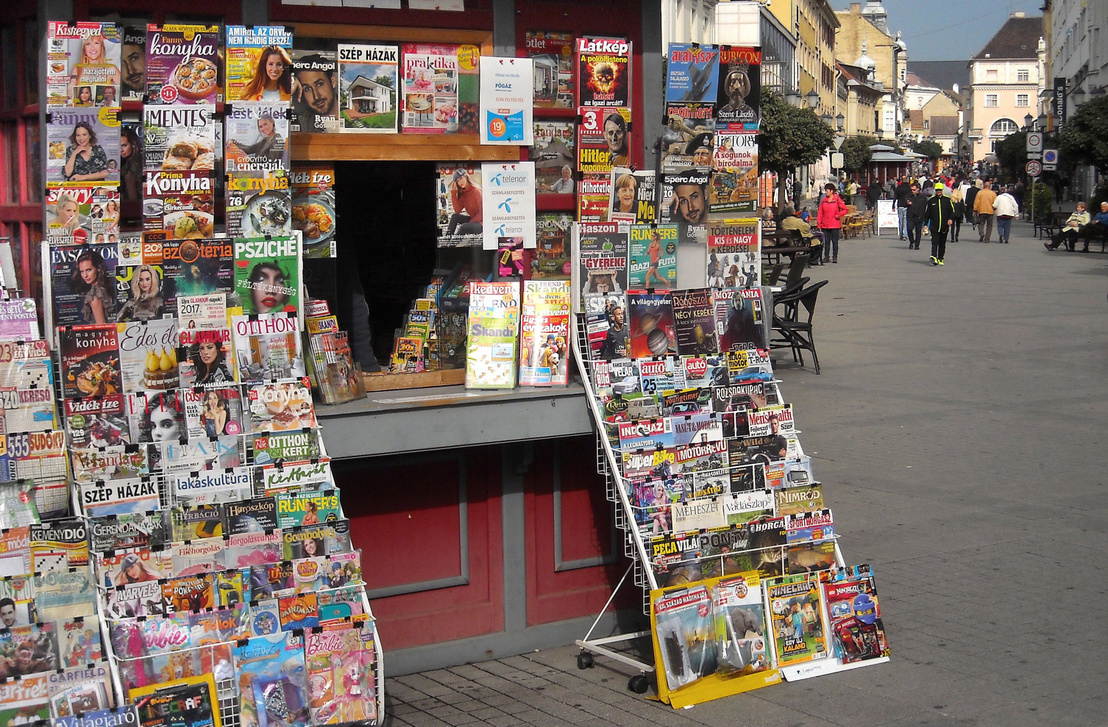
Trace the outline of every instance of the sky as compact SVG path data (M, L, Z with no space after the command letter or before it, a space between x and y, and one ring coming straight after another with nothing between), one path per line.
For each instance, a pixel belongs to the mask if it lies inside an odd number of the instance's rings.
M894 35L899 30L908 50L909 61L952 60L967 60L980 51L1003 24L1010 13L1021 10L1029 16L1041 16L1042 0L884 0L890 33ZM851 0L832 0L831 4L837 10L847 10ZM859 0L864 8L866 0Z

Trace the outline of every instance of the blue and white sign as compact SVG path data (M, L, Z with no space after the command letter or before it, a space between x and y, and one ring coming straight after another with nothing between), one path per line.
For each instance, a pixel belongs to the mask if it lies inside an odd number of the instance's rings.
M530 58L482 57L480 59L480 138L482 144L533 145L533 99L534 95L533 62Z
M484 250L498 250L500 238L523 238L523 249L534 249L537 243L536 229L535 170L534 162L518 162L514 163L482 163L483 245Z

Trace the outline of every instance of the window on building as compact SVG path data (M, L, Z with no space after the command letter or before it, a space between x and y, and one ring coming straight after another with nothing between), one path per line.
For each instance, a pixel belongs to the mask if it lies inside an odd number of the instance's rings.
M1001 138L1016 132L1020 129L1014 120L1003 118L994 122L990 128L989 133L991 137L996 137Z
M987 107L998 107L998 94L986 94L984 106Z
M998 71L994 69L986 70L986 80L989 81L994 81L994 82L998 80Z
M1017 82L1029 82L1029 69L1018 69L1017 72Z
M1016 94L1016 107L1022 107L1029 106L1029 94Z

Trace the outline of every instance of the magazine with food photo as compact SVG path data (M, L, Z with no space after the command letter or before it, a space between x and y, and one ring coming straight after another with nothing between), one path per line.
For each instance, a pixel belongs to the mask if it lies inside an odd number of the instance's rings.
M572 195L575 187L574 168L576 160L575 151L575 135L572 121L534 121L533 145L530 149L529 156L530 160L535 162L536 192L540 194L549 194Z
M293 87L291 52L293 40L291 29L281 26L255 26L227 25L226 29L225 70L225 93L227 102L256 101L290 101Z
M298 86L292 100L292 116L290 131L305 133L334 133L341 130L341 122L339 114L339 85L337 79L337 53L332 50L309 50L295 49L292 53L293 76Z
M417 44L402 44L401 49L401 79L403 92L400 98L403 133L413 133L450 134L458 132L459 118L459 83L462 64L474 67L472 46Z
M119 107L120 101L122 35L120 27L113 23L49 21L47 25L46 48L46 102L48 106L86 106Z
M47 187L44 194L46 214L46 236L51 245L72 245L116 243L120 235L118 215L105 217L103 212L113 207L118 210L120 197L119 186L105 182L68 182L65 186Z
M100 108L53 108L47 116L46 134L47 138L47 156L45 168L45 180L48 186L77 182L120 183L120 136L121 130L118 109ZM114 217L118 224L119 212L117 203L114 208L107 210L93 210L93 215Z
M116 323L99 325L67 326L58 330L58 334L62 375L63 393L64 398L78 398L121 393L121 374Z
M335 173L333 165L313 164L293 164L291 176L292 214L292 228L302 233L304 258L336 258L336 230L337 216L335 210Z
M232 334L234 342L235 359L240 381L244 383L298 378L304 375L299 322L294 314L270 313L250 316L236 315L232 317Z
M63 410L65 419L68 445L71 451L80 451L90 448L112 447L130 443L130 433L124 405L124 398L120 393L92 398L69 399L63 400Z
M176 320L170 318L117 324L117 334L124 391L131 394L165 391L175 389L181 385L176 350L178 332Z
M216 162L216 136L218 124L215 118L216 107L208 102L192 106L158 106L146 105L143 110L143 147L144 171L200 171L214 173Z
M235 104L224 116L224 139L225 165L228 172L288 170L290 165L289 156L289 109L287 103L260 102L244 102Z
M237 370L234 364L231 345L231 333L228 327L214 328L183 328L179 330L175 359L179 362L180 378L180 386L184 388L204 387L233 384L236 380ZM222 433L235 434L242 432L216 432L210 436L217 436Z
M148 24L147 29L146 62L146 105L165 105L212 104L223 101L220 70L221 29L219 25L163 25Z
M305 380L297 380L274 383L253 384L248 389L248 400L250 408L251 433L256 435L284 431L292 431L315 427L317 424L310 387Z
M625 38L577 37L575 46L578 84L578 106L587 107L630 107L630 72L631 42Z
M206 170L155 170L146 172L143 187L143 229L153 232L161 231L165 239L204 239L214 236L215 189L216 181L213 172Z
M54 326L60 327L72 324L106 324L115 322L117 285L115 280L117 259L117 250L115 244L98 244L94 245L62 245L49 247L49 262L51 297L51 314Z
M267 236L288 236L291 231L291 198L288 173L282 170L233 172L229 174L227 185L227 235L236 238L259 238Z
M341 43L337 46L339 69L339 100L342 130L347 132L378 133L398 133L398 78L399 50L397 46L374 45L354 45Z

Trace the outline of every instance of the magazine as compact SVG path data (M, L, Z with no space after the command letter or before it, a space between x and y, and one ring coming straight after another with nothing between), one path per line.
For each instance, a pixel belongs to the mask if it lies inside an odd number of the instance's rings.
M287 462L318 459L321 455L320 438L318 432L313 430L298 432L278 433L254 437L252 446L253 454L253 460L256 465L265 465L280 462Z
M767 645L765 616L762 585L758 573L746 573L722 580L712 589L712 606L717 659L720 669L727 674L749 674L768 669L772 660Z
M163 511L154 510L147 512L91 518L89 526L91 550L98 552L136 547L147 547L153 550L161 550L166 542L176 539L171 532Z
M678 227L678 242L704 244L708 235L708 189L711 173L709 168L687 167L671 171L662 171L659 181L658 222L664 224L675 223Z
M225 509L228 535L234 535L249 532L272 531L278 527L277 507L276 500L270 496L245 500L241 502L229 502L224 505Z
M372 45L353 45L339 43L338 48L341 127L343 131L370 133L398 133L398 72L399 50L396 46Z
M488 283L481 281L470 281L470 297L467 348L466 388L511 388L515 386L517 338L519 334L520 292L519 282Z
M291 231L291 198L288 172L277 169L268 171L238 171L229 174L227 186L226 229L228 236L239 238L261 238L267 236L288 236Z
M283 559L288 560L347 552L351 550L349 520L336 520L331 522L311 525L282 528L282 535L284 546Z
M674 291L672 297L673 303L675 334L678 352L683 356L698 356L719 354L718 340L716 336L715 311L712 291L706 288L695 289Z
M289 101L292 93L292 71L290 54L293 40L291 29L280 26L252 26L226 25L225 78L226 100L232 103L246 101Z
M819 658L825 658L828 654L826 631L818 576L814 575L788 576L767 581L765 585L771 618L771 623L777 663L782 666L800 663Z
M569 280L571 273L571 252L570 245L572 234L573 219L571 214L554 212L548 213L540 212L537 216L537 249L527 252L532 256L529 267L531 280Z
M629 259L628 288L637 290L661 288L671 289L676 285L677 263L677 225L654 225L632 224L629 229Z
M167 298L172 304L171 281L166 281L163 266L147 264L125 265L120 259L115 267L116 308L113 319L121 323L135 321L144 321L163 318L167 310Z
M44 340L23 342L0 342L0 388L16 393L3 398L4 430L10 435L25 432L55 430L54 398L53 394L54 378L48 343ZM13 451L9 445L9 454Z
M179 325L181 330L195 329L208 330L224 328L228 325L227 308L227 293L219 292L195 295L178 295L176 301Z
M777 407L748 412L748 420L750 436L789 436L795 433L793 414L791 404L781 407Z
M305 636L305 653L309 682L313 687L311 707L312 724L335 724L376 719L376 695L375 653L372 623L358 623L331 630L325 630L311 633Z
M146 63L146 105L163 104L179 106L183 104L213 104L224 100L220 80L221 27L217 25L172 25L158 26L150 23L147 28Z
M128 695L138 713L140 727L221 727L219 700L213 675L209 673L197 676L189 676L146 686L130 688Z
M147 321L118 324L118 343L123 386L123 390L132 394L148 391L155 392L177 389L181 384L176 349L178 334L176 319L152 319Z
M471 71L477 71L471 47L454 45L402 44L401 49L402 87L403 91L400 101L403 133L457 133L459 125L459 86L463 68L468 66Z
M145 24L136 27L128 26L122 27L121 87L123 100L143 102L146 91L145 60L147 39Z
M337 215L335 209L335 173L333 165L314 164L310 165L294 164L291 171L292 219L292 228L301 232L304 258L336 258L336 235Z
M713 221L709 224L707 277L709 286L716 288L756 288L761 286L760 243L759 220L726 219Z
M144 513L159 508L159 497L157 483L148 477L136 477L134 478L76 483L79 501L85 516L90 517Z
M324 490L286 493L276 495L278 523L281 528L315 525L321 523L332 523L342 518L338 490Z
M529 159L535 163L536 192L540 194L557 194L570 195L574 194L575 136L572 121L534 121L533 144L529 152Z
M233 286L233 248L229 239L224 237L202 240L191 240L164 239L158 242L151 242L149 233L145 245L148 264L152 261L162 267L165 277L164 296L167 309L179 313L178 296L192 296L222 293L230 299Z
M249 497L252 493L253 481L253 470L248 467L240 467L229 470L210 470L186 474L176 474L171 477L171 495L175 504L192 506L204 504L224 503Z
M575 45L578 86L578 107L630 107L630 72L631 42L624 38L578 37Z
M62 372L63 396L67 398L77 398L115 394L121 391L121 374L116 324L69 326L57 329Z
M575 39L573 33L527 31L525 41L527 55L533 58L535 73L534 104L536 108L571 108L575 106L574 58L573 53Z
M881 616L881 610L872 574L867 566L858 566L843 578L822 584L827 605L831 638L834 654L842 663L853 663L888 656L890 652Z
M282 540L280 532L248 532L227 537L227 550L225 554L225 562L228 568L248 568L252 566L281 562L282 558Z
M607 221L610 208L610 173L580 173L577 188L577 200L576 217L582 223L603 223Z
M278 597L278 615L282 631L293 631L299 629L313 629L319 626L317 594L310 589L306 592L300 592L295 594ZM304 565L316 565L315 561L309 560L304 562Z
M577 232L576 246L579 251L581 288L577 308L578 312L591 313L607 312L606 296L626 292L628 285L628 263L629 253L627 232L619 232L616 223L594 224L579 224L574 228Z
M216 161L215 157L217 125L214 104L202 103L194 106L159 106L145 105L143 112L143 147L144 169L147 173L161 170L168 171L192 171L214 173ZM198 212L191 215L201 229L212 222L207 215ZM210 238L211 232L197 236Z
M317 424L310 388L305 380L255 384L248 387L248 399L250 410L250 433L257 435L285 431L291 431L314 428Z
M213 580L214 576L210 573L200 573L195 575L183 575L168 579L161 584L165 613L170 614L182 611L187 612L213 608L215 604Z
M712 45L677 43L670 43L668 48L665 99L666 103L715 103L718 81L718 67L719 53L717 48Z
M215 194L216 180L213 172L209 170L158 170L147 170L143 187L143 229L149 232L158 232L164 239L199 239L212 237L214 233ZM191 147L180 146L177 150L191 153Z
M605 105L603 107L579 109L581 120L577 128L577 167L579 172L585 175L599 175L605 184L610 183L610 177L613 167L628 167L630 162L629 150L632 143L630 136L631 113L629 108L617 104Z
M263 492L270 494L305 489L318 489L323 486L335 487L334 478L331 468L329 458L325 458L321 461L312 461L293 463L281 463L262 467L261 471Z
M43 573L53 570L64 570L86 566L89 560L88 527L81 518L67 518L30 525L30 556L31 572Z
M163 471L167 475L178 472L233 468L241 465L245 461L243 439L237 436L221 436L213 440L205 437L183 443L171 440L161 442L151 447L151 456L152 466Z
M120 180L120 121L117 109L90 108L52 108L47 117L46 133L47 141L47 156L45 166L45 180L47 185L62 185L74 182L94 182L117 185ZM106 216L118 226L119 210L117 202L113 208L93 210L92 215L100 219Z
M725 288L714 290L715 310L715 325L719 340L719 349L721 353L744 351L751 352L761 349L766 349L768 342L764 319L763 305L760 288L741 289ZM750 364L735 372L740 371L756 364Z
M172 541L189 541L210 538L223 538L224 506L223 502L205 505L187 506L174 506L169 513L169 517L172 524Z
M0 341L29 341L41 339L38 321L37 304L34 298L15 298L7 300L0 301Z
M177 577L188 576L193 576L223 569L223 554L226 547L223 538L209 538L186 542L176 542L172 544L172 575Z
M712 635L711 595L703 585L695 586L652 592L651 609L655 624L655 635L664 668L664 678L667 689L673 690L690 684L714 672L717 666L714 641Z
M482 175L480 165L444 164L436 164L437 179L436 200L436 221L438 229L437 247L480 247L483 243L483 218Z
M50 263L51 310L54 326L60 327L72 324L99 324L114 323L116 304L116 285L115 276L117 256L116 244L96 244L92 245L58 245L49 247Z
M300 255L301 247L298 234L293 236L258 239L236 239L234 243L235 274L234 291L244 314L295 313L299 310L301 297L300 272Z
M46 48L46 104L52 107L81 106L116 107L120 105L121 32L119 27L113 23L49 21L47 25Z
M233 360L230 329L225 327L211 328L181 328L177 333L177 346L173 355L174 360L179 362L180 386L185 388L198 387L225 386L235 383L238 372ZM218 431L222 428L214 427L210 436L217 436L221 434L238 434L242 431Z
M236 315L232 317L232 332L239 380L244 383L296 378L304 376L303 359L300 347L300 323L294 314L272 314L255 315Z
M276 102L252 102L240 101L224 117L224 156L226 172L289 170L290 162L288 104Z
M719 131L716 135L717 140L713 161L714 166L709 199L710 213L756 212L758 207L758 184L759 178L757 132L744 132Z
M280 632L271 636L254 637L234 647L234 658L239 677L238 682L241 708L240 727L273 727L303 725L309 725L309 697L304 679L304 657L302 649L302 637L289 632Z
M568 369L570 330L570 286L568 281L529 281L523 283L524 290L520 361L520 384L525 386L548 385L564 385L568 380Z
M761 51L757 48L719 45L719 78L716 113L718 130L740 130L757 131L760 123L761 65Z
M100 581L104 587L109 587L142 582L149 582L172 576L172 553L169 549L153 550L146 548L132 548L124 550L99 554L97 558L97 571L100 575Z
M73 477L73 481L82 484L97 481L138 478L150 473L146 447L136 445L114 445L116 446L90 448L82 450L74 450L70 453Z
M783 488L775 491L776 512L780 515L788 515L822 509L823 505L822 489L817 485L808 486Z
M54 570L46 573L34 574L32 580L34 591L34 608L37 619L54 621L60 619L94 615L97 609L96 600L97 593L88 568L76 568L65 570Z
M47 187L45 194L46 223L45 234L51 245L77 245L115 242L110 236L119 236L119 218L115 217L93 216L96 210L106 210L113 204L118 207L119 201L119 186L103 182L69 182L65 186Z
M627 297L630 321L631 358L646 358L676 353L676 345L672 301L672 293L658 293L643 291L629 291ZM682 384L677 387L667 388L684 388Z
M341 130L339 111L340 94L337 79L336 51L303 50L297 49L292 51L292 64L293 74L299 85L299 92L293 97L290 131L306 133L333 133Z

